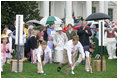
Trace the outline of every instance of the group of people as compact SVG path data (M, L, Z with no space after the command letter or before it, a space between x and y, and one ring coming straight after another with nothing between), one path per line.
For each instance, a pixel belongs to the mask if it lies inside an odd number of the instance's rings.
M69 63L69 67L63 72L66 74L68 74L71 69L73 75L74 73L74 69L81 61L86 59L85 70L88 72L90 72L91 68L91 55L94 51L95 47L95 44L94 43L90 43L90 39L89 41L90 36L92 36L92 32L90 28L86 27L86 23L84 20L81 25L77 30L73 30L72 25L73 24L68 24L67 27L63 27L63 24L62 24L56 29L55 30L55 25L54 23L50 23L49 26L45 27L43 27L41 31L37 30L36 31L32 25L30 25L28 26L28 30L25 26L25 22L23 22L23 36L22 34L23 39L21 44L20 45L20 54L18 57L18 43L15 42L16 38L16 30L13 31L13 32L7 27L5 27L2 33L1 38L1 57L2 55L1 62L2 62L1 67L1 71L3 71L3 65L5 64L6 60L6 58L12 58L12 54L16 49L16 53L15 58L16 60L19 56L19 59L24 59L22 58L27 57L32 64L36 64L37 62L37 73L39 74L44 73L43 68L44 65L49 62L50 63L56 62L59 63L59 67L58 65L57 70L59 73L63 66L64 66ZM14 26L16 26L16 22L14 22ZM78 57L78 59L76 62L76 58Z

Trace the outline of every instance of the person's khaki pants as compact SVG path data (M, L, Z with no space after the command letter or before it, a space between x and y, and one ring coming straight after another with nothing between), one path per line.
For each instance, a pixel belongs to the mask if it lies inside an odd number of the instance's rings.
M38 69L37 73L44 73L43 68L43 67L46 63L44 58L44 61L40 62L37 63L37 71Z
M59 67L61 67L61 68L68 64L69 64L69 62L67 54L67 50L64 50L63 53L63 59L64 57L63 62L60 62ZM75 61L75 60L78 54L78 51L75 52L77 53L73 56L72 57L72 62L74 65ZM64 73L67 74L68 74L71 69L70 65L65 69Z

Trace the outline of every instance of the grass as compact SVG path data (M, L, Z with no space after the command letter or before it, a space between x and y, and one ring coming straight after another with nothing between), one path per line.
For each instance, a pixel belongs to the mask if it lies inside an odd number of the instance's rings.
M93 74L90 73L85 71L85 66L80 64L80 65L76 67L74 71L75 73L73 76L70 72L69 75L65 75L64 72L64 71L67 66L67 65L63 68L62 68L61 72L57 72L57 70L58 64L54 63L53 64L49 64L49 63L44 66L44 72L48 75L44 76L43 74L38 75L40 74L37 74L37 64L32 64L28 61L25 61L23 65L23 72L16 73L14 72L10 72L10 64L5 64L4 67L4 72L2 72L1 77L4 78L117 78L117 60L108 60L106 56L106 71L104 72L93 72ZM93 57L92 60L94 59Z

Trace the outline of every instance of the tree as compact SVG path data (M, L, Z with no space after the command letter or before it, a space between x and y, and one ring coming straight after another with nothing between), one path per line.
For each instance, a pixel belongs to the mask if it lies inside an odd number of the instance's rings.
M3 29L5 25L9 25L10 26L11 24L12 26L15 20L16 14L20 14L24 15L24 20L25 22L29 20L35 19L39 20L43 17L39 16L38 3L35 1L1 1L1 21L2 29Z

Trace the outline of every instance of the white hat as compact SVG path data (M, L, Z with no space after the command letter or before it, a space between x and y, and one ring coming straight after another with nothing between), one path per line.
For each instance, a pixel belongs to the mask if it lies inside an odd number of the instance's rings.
M24 20L23 23L24 24L25 24Z
M12 32L11 30L7 30L6 35L8 36L9 33L13 33Z
M62 30L62 29L63 28L59 27L58 26L57 31Z
M1 37L2 38L6 38L9 37L5 34L2 34Z
M28 29L33 29L34 27L35 26L32 25L28 26Z

